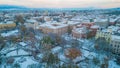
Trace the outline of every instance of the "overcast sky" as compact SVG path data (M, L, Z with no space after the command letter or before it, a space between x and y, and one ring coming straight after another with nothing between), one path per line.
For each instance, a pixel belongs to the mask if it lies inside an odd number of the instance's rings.
M0 4L15 5L23 6L35 8L84 8L88 7L103 8L109 8L120 7L120 0L0 0Z

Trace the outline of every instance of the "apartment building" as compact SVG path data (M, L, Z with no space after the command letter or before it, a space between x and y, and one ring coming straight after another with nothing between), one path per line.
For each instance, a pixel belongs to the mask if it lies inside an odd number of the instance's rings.
M120 54L120 36L112 35L112 38L110 43L111 51L116 54Z
M111 37L112 33L110 32L106 32L98 30L96 34L95 39L97 39L101 37L103 37L107 40L105 41L111 42Z
M68 29L68 25L67 24L57 23L46 23L41 25L40 24L39 29L43 31L42 32L46 34L51 33L59 35L61 35L65 33L67 33Z

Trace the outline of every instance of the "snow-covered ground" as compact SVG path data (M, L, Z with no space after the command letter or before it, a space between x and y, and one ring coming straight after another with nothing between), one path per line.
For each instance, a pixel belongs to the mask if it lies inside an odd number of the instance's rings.
M25 62L19 63L21 67L22 68L27 68L28 65L39 63L31 59L31 57L23 57L27 60L23 61ZM16 62L17 61L21 60L21 58L16 58Z
M19 51L16 50L11 52L7 54L7 56L11 56L24 55L29 55L29 53L21 49L17 50ZM18 53L17 54L17 52L18 52Z
M105 61L103 60L105 56L104 54L102 55L103 54L99 54L93 51L89 51L91 47L92 48L94 44L93 42L90 42L90 40L84 39L76 39L80 42L83 43L82 47L79 48L82 54L82 56L80 56L73 60L74 64L75 63L80 61L80 63L78 63L78 66L81 68L100 68L101 63ZM13 63L17 63L16 62L20 64L21 68L27 68L28 65L34 64L38 64L39 63L35 60L31 58L33 57L27 56L21 56L19 57L15 57L15 62ZM57 46L53 48L52 47L51 52L54 54L58 54L58 58L61 60L60 64L62 65L63 63L67 63L71 60L65 56L64 53L64 49L62 47L58 46ZM24 55L28 55L30 54L22 49L18 49L18 53L17 50L10 52L6 55L7 57L11 56ZM109 64L108 68L120 68L120 66L115 63L113 59L111 59L107 62L109 62ZM101 62L97 65L96 66L93 62L93 58L96 58ZM5 50L1 51L4 53L8 52L7 51L16 49L16 47L12 47L10 48L9 48ZM66 40L71 40L72 38L73 37L69 36L67 34L63 36ZM42 59L44 57L43 54L44 53L40 53L39 55L38 53L38 57ZM24 46L25 46L28 45L23 42L18 43ZM72 47L70 46L72 45L66 45L63 47L68 48ZM4 68L3 66L0 67Z
M13 35L17 35L18 31L19 30L14 30L10 31L6 33L1 33L1 36L5 37Z
M112 59L111 61L110 59L108 68L120 68L120 66L116 64Z

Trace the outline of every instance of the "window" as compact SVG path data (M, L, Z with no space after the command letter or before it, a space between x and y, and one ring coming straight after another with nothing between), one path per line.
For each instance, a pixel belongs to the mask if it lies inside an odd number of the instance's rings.
M120 47L118 44L118 49Z
M116 47L116 45L113 46Z

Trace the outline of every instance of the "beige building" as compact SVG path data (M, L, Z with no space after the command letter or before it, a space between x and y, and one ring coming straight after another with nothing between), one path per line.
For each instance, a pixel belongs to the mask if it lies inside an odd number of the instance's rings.
M105 38L106 40L106 41L110 42L111 40L111 35L113 35L109 32L106 32L98 30L95 37L97 39L101 37Z
M47 23L43 24L39 26L40 30L44 31L42 32L48 34L49 33L58 34L56 35L61 35L65 33L67 33L68 29L68 25L67 24L55 23Z
M39 26L41 30L45 33L52 33L61 35L68 32L68 29L72 30L73 28L74 27L78 25L79 23L80 25L80 22L68 21L67 22L65 21L61 23L62 22L58 23L53 21L54 22L48 22Z
M110 45L107 46L109 47L111 52L116 54L120 54L120 36L114 35L112 35L111 31L104 30L106 31L98 31L97 30L96 39L100 37L104 37L110 44Z
M5 23L0 23L0 29L8 28L12 28L16 27L16 25L13 21L9 21Z

